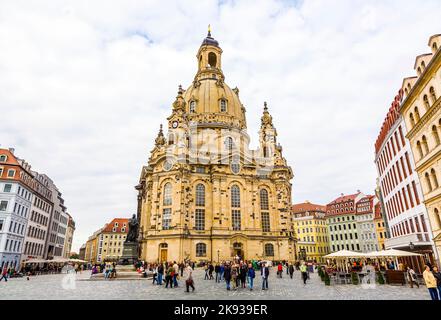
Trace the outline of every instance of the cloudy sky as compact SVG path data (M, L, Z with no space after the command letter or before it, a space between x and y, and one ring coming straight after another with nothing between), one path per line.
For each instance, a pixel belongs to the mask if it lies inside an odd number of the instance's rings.
M248 131L255 147L263 101L268 101L285 155L295 174L293 182L293 202L308 201L325 204L341 193L350 194L358 189L369 194L375 188L374 144L385 115L404 77L414 74L413 65L416 55L428 52L427 41L432 34L441 33L440 0L410 1L307 0L301 1L126 1L0 1L0 116L3 121L0 130L0 147L14 147L18 156L27 160L35 170L48 174L62 191L69 210L77 224L73 249L77 250L91 233L115 217L127 217L136 211L136 186L142 165L146 163L160 123L165 124L180 83L185 88L190 85L197 67L195 55L207 31L208 23L223 50L223 70L230 87L239 86L241 99L247 110Z

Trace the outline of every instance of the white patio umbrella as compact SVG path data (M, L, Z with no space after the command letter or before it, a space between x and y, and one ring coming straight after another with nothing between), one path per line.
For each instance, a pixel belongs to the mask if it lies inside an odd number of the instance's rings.
M395 258L395 261L397 267L398 265L398 257L412 257L423 256L420 254L401 250L393 249L389 249L387 250L377 251L366 254L367 257L376 258Z
M54 259L50 260L46 260L46 262L51 263L64 263L69 262L69 259L64 258L60 257L55 257Z
M70 259L67 261L71 262L80 263L86 263L87 261L79 259Z
M42 259L30 259L26 261L25 260L24 264L33 263L46 263L46 260Z
M346 271L347 272L348 272L347 259L350 258L360 258L365 257L365 255L360 253L347 250L340 250L340 251L329 254L323 257L328 258L333 258L337 260L337 263L340 259L340 261L344 261L344 267Z

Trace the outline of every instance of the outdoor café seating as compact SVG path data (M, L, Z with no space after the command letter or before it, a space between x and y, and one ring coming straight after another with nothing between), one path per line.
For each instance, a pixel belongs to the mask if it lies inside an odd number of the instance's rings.
M324 256L328 259L332 259L334 268L325 270L330 277L330 284L352 284L352 274L356 275L358 279L358 283L363 283L367 281L362 281L365 277L370 276L371 272L376 272L376 279L379 272L381 272L387 284L399 284L404 285L407 283L407 279L405 270L397 270L396 267L390 269L386 266L390 265L399 266L398 257L421 257L422 255L415 253L393 249L375 252L365 253L354 252L346 250L343 250ZM423 284L422 275L417 275L419 283ZM386 264L384 260L396 262L393 264ZM386 265L384 272L381 268Z

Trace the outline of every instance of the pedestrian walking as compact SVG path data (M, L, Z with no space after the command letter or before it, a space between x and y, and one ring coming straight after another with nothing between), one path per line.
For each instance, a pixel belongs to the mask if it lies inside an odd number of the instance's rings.
M407 277L411 288L413 288L413 284L417 284L416 285L419 289L419 284L417 280L417 277L415 272L412 268L408 267L407 268Z
M425 281L426 286L428 289L432 300L439 300L439 298L437 290L437 281L434 275L431 271L429 266L427 264L424 272L423 273L423 277Z
M224 263L221 263L220 268L220 281L224 280L223 279L225 266Z
M229 264L228 264L224 266L224 277L226 284L226 288L229 292L230 288L231 276L231 268Z
M175 260L174 262L173 267L174 270L173 275L173 281L174 287L178 287L178 283L177 279L179 275L179 267Z
M231 269L231 278L233 289L235 291L238 286L238 269L236 264L233 264L232 268Z
M168 288L169 283L170 284L170 288L173 288L173 283L174 269L172 263L169 263L169 265L166 272L165 283L165 288Z
M269 270L265 263L262 263L261 273L262 281L262 290L268 290L268 284Z
M157 267L157 283L158 285L162 285L162 283L164 272L164 267L162 263L160 263Z
M214 279L213 275L214 267L212 263L210 263L209 266L209 280L213 280Z
M218 263L217 263L214 270L216 275L215 282L216 280L216 283L220 282L220 267Z
M306 285L306 281L308 278L307 266L306 266L305 262L302 262L300 266L300 270L302 277L304 285Z
M293 279L294 267L292 264L289 264L289 269L288 267L289 271L289 274L291 279Z
M249 263L247 272L249 287L251 292L253 289L253 284L255 276L255 271L251 263L250 265Z
M434 266L433 268L433 272L432 272L437 281L438 296L441 301L441 274L437 266Z
M208 262L205 266L205 275L204 280L209 280L209 267Z
M283 267L281 263L279 263L277 267L277 274L279 278L282 278L283 271Z
M4 279L5 279L5 282L9 281L8 280L8 270L6 266L3 269L2 273L1 274L0 281Z
M186 292L189 292L189 288L191 287L193 292L195 291L194 282L192 275L193 270L188 263L186 267L187 277L185 282L186 284Z
M240 273L239 271L241 286L242 284L242 288L246 288L247 271L248 271L247 265L246 263L242 263L242 265L240 267Z

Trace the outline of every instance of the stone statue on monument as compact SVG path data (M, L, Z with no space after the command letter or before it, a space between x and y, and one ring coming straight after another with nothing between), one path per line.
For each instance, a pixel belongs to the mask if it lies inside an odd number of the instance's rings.
M138 219L137 219L135 214L134 213L132 217L129 221L129 227L128 234L126 238L125 242L136 242L138 241L138 237L139 223Z

